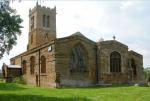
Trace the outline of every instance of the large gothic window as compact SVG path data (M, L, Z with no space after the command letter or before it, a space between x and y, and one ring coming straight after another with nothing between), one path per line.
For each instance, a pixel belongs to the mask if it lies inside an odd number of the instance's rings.
M46 73L46 60L45 56L41 56L41 73Z
M135 61L132 57L131 61L131 65L133 74L135 77L137 74Z
M70 62L69 60L70 64L70 71L73 72L82 72L86 71L87 60L87 56L86 52L81 44L78 44L74 46L71 51L70 58Z
M30 61L30 73L33 74L34 74L35 62L35 57L33 56L31 56Z
M26 62L27 64L26 60L23 60L22 65L22 73L25 74L26 74L26 68L27 70Z
M110 56L110 72L121 72L121 55L117 52L115 51L111 53Z

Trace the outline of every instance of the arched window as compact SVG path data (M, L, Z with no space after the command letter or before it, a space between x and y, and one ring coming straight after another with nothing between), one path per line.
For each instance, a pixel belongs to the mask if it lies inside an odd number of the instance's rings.
M6 73L6 69L4 68L6 68L3 64L2 71L4 79L6 77L7 77Z
M132 57L131 61L131 65L133 73L134 76L138 75L137 74L135 61Z
M46 15L43 15L43 27L46 27Z
M41 56L41 73L46 73L46 60L45 56Z
M35 57L33 56L31 56L30 61L30 73L33 74L34 74L35 62Z
M78 44L76 45L72 48L69 62L70 62L70 71L73 72L79 72L86 71L87 60L87 56L86 52L81 44Z
M46 20L47 26L45 27L49 27L49 16L47 16L47 22Z
M33 34L31 34L31 45L33 42Z
M27 69L26 62L27 64L26 60L23 60L22 65L22 73L25 74L26 74L26 67Z
M110 72L121 72L121 55L117 52L115 51L111 53L110 56Z
M31 31L34 27L34 17L35 16L31 17Z

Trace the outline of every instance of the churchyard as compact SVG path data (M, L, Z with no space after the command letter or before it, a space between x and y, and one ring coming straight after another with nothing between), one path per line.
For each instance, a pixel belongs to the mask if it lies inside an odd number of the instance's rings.
M0 86L0 101L150 101L150 87L146 87L123 85L113 85L109 87L102 87L96 86L92 87L76 88L45 88L29 86L24 85L20 84L12 83L2 83L1 81Z

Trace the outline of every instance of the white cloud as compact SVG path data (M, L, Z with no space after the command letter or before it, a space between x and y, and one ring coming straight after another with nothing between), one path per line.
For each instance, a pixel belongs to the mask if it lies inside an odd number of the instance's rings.
M95 2L89 1L54 1L48 2L50 1L45 1L42 5L53 7L56 5L57 11L57 35L58 37L62 37L67 36L77 31L80 31L86 36L92 40L97 41L103 36L104 40L112 39L112 36L115 35L117 40L129 46L129 48L143 54L144 58L144 66L150 66L149 62L150 60L150 56L149 52L150 48L149 44L148 44L150 40L149 32L150 20L149 21L150 15L149 13L150 9L150 2L144 1L146 2L136 1L105 1L93 1ZM23 1L20 3L14 2L14 3L10 5L16 9L17 9L17 13L20 14L24 21L22 24L24 27L24 29L22 29L22 34L18 39L18 44L14 47L9 56L4 55L6 56L0 62L1 65L3 61L8 63L10 57L12 57L26 50L26 48L28 41L28 14L29 8L33 8L37 2L33 1Z
M121 9L124 10L132 6L132 4L136 1L123 1L122 4Z

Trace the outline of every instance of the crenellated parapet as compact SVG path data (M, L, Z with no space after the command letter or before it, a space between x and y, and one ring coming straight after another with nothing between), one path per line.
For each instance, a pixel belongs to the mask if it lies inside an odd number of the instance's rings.
M35 7L32 9L30 7L29 12L29 16L33 14L37 11L44 11L56 14L56 6L53 8L48 7L44 6L42 6L37 3Z

